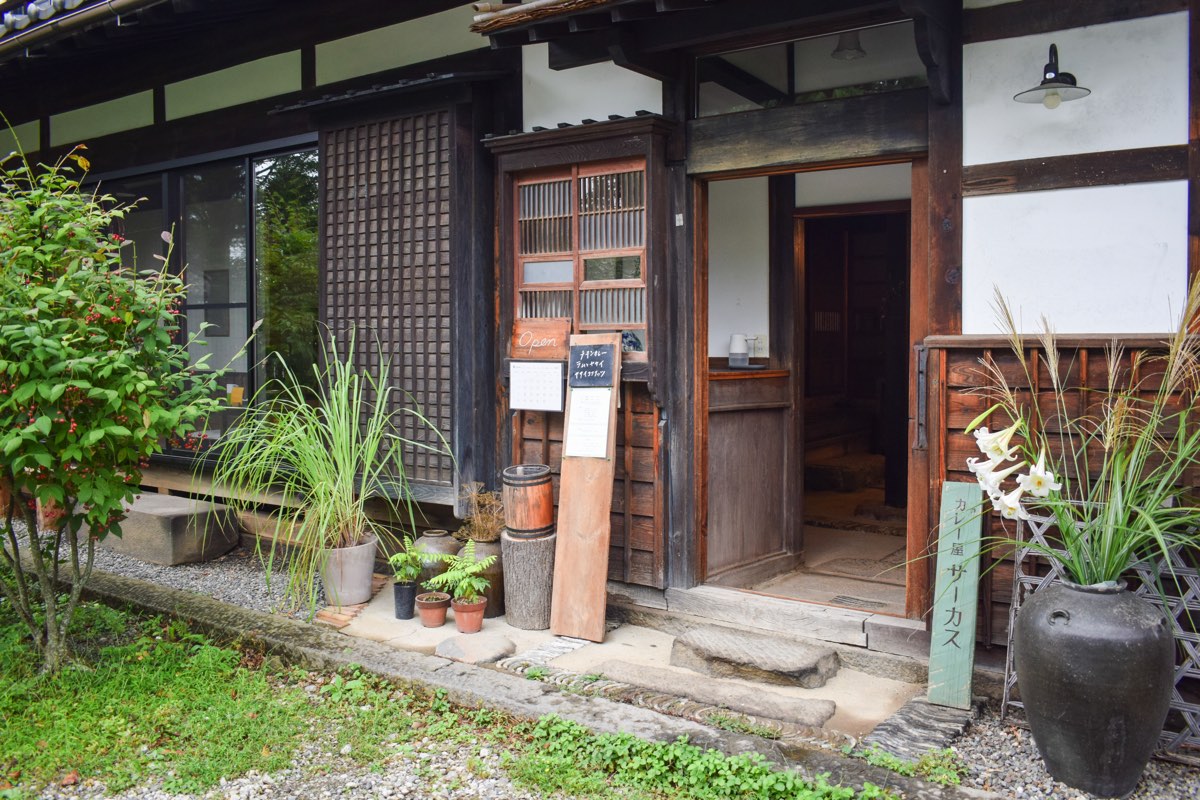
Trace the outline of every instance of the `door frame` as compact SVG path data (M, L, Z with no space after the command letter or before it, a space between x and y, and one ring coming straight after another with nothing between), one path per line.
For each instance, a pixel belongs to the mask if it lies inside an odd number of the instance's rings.
M816 165L801 164L750 171L693 175L694 209L694 359L696 379L693 403L696 423L693 431L695 492L696 584L707 581L708 539L708 417L709 413L708 302L708 184L714 181L758 176L790 176L803 172L905 163L912 165L910 202L908 415L909 426L907 539L906 544L906 616L919 619L925 610L930 584L925 553L932 535L929 523L930 469L927 448L917 437L920 347L929 333L935 298L931 291L930 218L930 184L927 153L834 162ZM794 309L804 308L802 238L795 235L794 222L787 227L792 239L790 292ZM803 375L793 374L792 451L795 457L803 455ZM789 221L799 216L840 215L853 206L787 210ZM804 351L803 313L791 314L791 347ZM782 324L775 319L776 302L772 302L772 337ZM771 289L786 288L775 280L780 270L772 268ZM798 546L802 522L789 535ZM772 202L772 216L778 210ZM772 266L776 255L772 249Z

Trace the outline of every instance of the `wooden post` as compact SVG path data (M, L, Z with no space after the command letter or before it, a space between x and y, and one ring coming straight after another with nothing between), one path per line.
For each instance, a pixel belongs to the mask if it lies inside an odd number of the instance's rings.
M544 630L550 627L551 613L551 580L555 566L556 534L535 538L515 538L506 530L501 534L502 556L505 566L504 590L505 594L506 622L513 627L525 630Z
M620 333L575 335L571 337L571 358L568 365L568 387L561 472L557 544L555 560L551 627L552 633L600 642L604 639L608 553L611 530L611 511L615 463L616 408L620 382ZM581 416L572 425L572 415L583 411L581 391L598 392L608 386L608 413L602 417L592 417L605 413L599 409L589 410L587 418ZM580 369L580 349L576 346L588 346L589 350L610 350L612 367ZM596 429L585 431L581 423L602 421L607 427L602 456L598 448L583 448L585 434L590 441L596 434Z

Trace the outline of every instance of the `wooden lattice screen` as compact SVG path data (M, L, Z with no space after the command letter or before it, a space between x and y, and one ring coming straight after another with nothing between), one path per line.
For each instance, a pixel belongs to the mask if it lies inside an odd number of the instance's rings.
M357 329L356 359L359 364L378 367L381 354L391 362L389 379L399 390L396 403L419 410L449 442L452 422L450 230L451 176L451 115L449 110L433 110L387 120L325 131L321 136L324 204L324 320L339 334L352 325ZM451 456L410 446L405 460L411 480L447 486L454 484ZM439 438L411 415L406 415L405 437L441 448Z

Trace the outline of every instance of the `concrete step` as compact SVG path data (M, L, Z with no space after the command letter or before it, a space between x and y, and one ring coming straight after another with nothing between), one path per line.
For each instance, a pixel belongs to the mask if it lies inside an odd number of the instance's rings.
M720 677L732 677L784 685L798 685L805 688L819 688L838 671L840 662L837 653L830 648L718 626L701 626L674 639L671 655L671 664L705 674Z
M760 687L749 687L731 680L717 679L682 670L609 660L602 663L594 670L605 678L656 692L686 697L696 702L710 705L753 716L807 727L820 728L835 714L836 704L833 700L792 697Z
M205 501L160 494L142 494L126 507L126 517L120 524L121 536L107 536L101 543L105 548L145 561L168 566L210 560L226 553L239 543L239 532L232 510L226 506Z

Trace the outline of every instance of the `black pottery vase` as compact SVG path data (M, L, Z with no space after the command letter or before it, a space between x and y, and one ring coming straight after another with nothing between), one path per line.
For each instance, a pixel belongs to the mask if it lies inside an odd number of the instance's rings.
M1040 588L1020 607L1014 630L1015 663L1021 695L1035 742L1051 776L1064 783L1102 797L1123 797L1134 790L1158 740L1168 710L1173 682L1174 644L1172 632L1161 610L1125 589L1123 583L1086 586L1065 582Z

